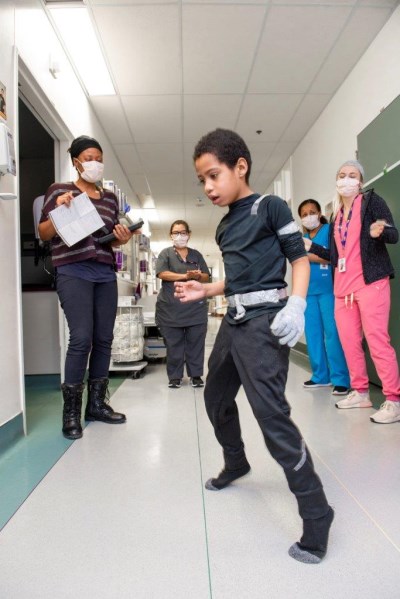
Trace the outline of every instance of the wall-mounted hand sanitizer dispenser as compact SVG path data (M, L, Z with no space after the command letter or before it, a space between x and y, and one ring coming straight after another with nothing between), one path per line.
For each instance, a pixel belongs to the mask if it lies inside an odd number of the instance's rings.
M13 137L10 130L6 126L5 124L0 123L0 175L5 175L9 173L15 175L16 175L16 164L14 142Z

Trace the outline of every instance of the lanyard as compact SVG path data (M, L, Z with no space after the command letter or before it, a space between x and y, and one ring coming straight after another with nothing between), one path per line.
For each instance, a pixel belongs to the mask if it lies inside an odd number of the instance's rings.
M340 211L340 216L338 228L340 240L343 249L344 251L347 240L349 225L352 215L354 202L356 198L354 198L349 212L348 215L343 236L342 235L342 230L344 215L344 210L343 205Z
M195 270L200 270L199 264L196 262L190 261L186 259L186 260L182 258L174 246L174 251L179 261L184 264L190 265L194 265L196 268L193 269ZM187 255L188 256L189 254L189 250Z

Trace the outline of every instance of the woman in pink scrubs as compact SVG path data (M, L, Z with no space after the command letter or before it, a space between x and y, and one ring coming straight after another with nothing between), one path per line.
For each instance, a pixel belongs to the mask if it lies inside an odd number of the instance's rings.
M372 190L361 191L364 173L362 165L357 161L349 160L338 169L336 177L336 197L333 209L333 226L329 254L334 273L335 317L340 338L349 370L352 389L348 395L336 403L338 409L372 408L369 393L369 382L364 351L362 346L363 336L365 336L376 370L381 381L385 400L378 411L369 417L372 422L384 424L400 421L400 380L398 364L395 351L391 344L388 329L390 306L390 286L389 279L394 277L394 270L386 247L387 243L397 243L399 235L386 202ZM324 257L321 247L313 244L310 251Z

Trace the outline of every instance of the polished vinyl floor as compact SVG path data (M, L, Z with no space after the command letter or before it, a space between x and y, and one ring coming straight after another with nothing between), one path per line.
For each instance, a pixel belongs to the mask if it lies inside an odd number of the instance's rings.
M205 491L204 480L218 473L223 460L204 409L202 389L191 389L186 378L181 389L168 389L164 364L150 364L142 379L123 378L113 383L112 406L128 415L127 425L88 424L81 440L70 443L53 431L38 450L22 445L9 451L8 469L0 462L0 489L21 488L21 478L26 492L2 495L4 501L16 509L0 531L0 597L6 599L334 599L398 599L400 595L400 511L399 424L377 425L368 421L373 409L337 411L329 389L303 390L302 383L310 374L296 359L290 365L287 393L293 416L309 446L336 516L332 529L328 557L319 565L303 565L287 556L288 547L301 536L301 524L294 499L288 490L282 471L269 456L242 390L238 397L243 436L252 473L221 492ZM212 347L219 321L211 318L206 352ZM31 433L41 436L39 424ZM377 390L374 397L377 406L381 399Z

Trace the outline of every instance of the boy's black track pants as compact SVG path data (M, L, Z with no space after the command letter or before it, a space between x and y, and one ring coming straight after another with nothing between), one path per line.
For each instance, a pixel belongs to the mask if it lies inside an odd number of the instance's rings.
M321 481L314 469L312 459L299 430L290 417L290 407L285 397L285 391L289 362L289 346L280 345L277 337L272 334L270 326L276 313L265 313L237 325L230 325L225 318L221 324L209 362L209 369L204 394L207 413L214 428L216 437L223 448L225 467L229 469L239 468L246 459L241 434L238 409L235 399L241 384L242 384L251 407L260 427L270 454L283 467L290 489L297 498L300 517L304 519L315 519L324 516L328 511L328 505Z

